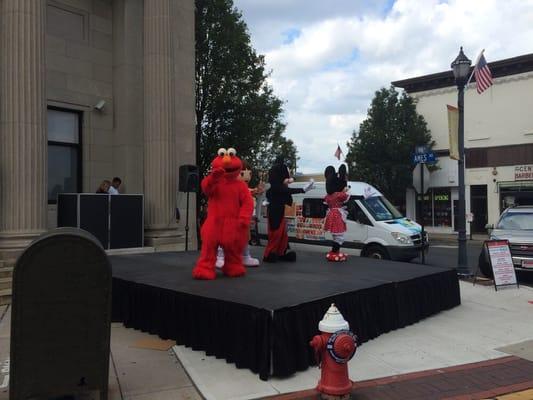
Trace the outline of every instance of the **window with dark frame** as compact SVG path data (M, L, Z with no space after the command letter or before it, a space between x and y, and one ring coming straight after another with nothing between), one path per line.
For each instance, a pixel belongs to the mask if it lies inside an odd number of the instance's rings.
M350 198L347 204L348 218L350 220L364 225L373 226L373 225L364 212L358 204L354 198Z
M47 114L48 156L48 204L56 204L58 193L78 193L82 191L82 177L81 124L81 119L82 113L76 111L54 107L48 107Z
M304 198L302 204L302 216L305 218L324 218L326 214L327 210L327 206L324 204L324 200L321 198Z

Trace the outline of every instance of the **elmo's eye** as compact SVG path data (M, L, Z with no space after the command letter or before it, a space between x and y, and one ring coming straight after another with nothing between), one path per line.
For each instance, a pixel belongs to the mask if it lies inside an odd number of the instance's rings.
M227 154L227 152L225 148L220 148L217 152L218 156L223 156Z
M232 156L236 156L237 153L235 149L233 148L229 148L227 152L228 154L228 155Z

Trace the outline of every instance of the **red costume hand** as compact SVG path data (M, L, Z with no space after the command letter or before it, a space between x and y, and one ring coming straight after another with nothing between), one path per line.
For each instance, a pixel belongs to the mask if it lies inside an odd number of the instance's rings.
M218 180L218 179L222 178L225 172L223 168L214 168L211 173L214 179Z

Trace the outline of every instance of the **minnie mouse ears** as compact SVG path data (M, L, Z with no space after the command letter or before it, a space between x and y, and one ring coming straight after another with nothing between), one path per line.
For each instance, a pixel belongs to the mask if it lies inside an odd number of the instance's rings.
M326 179L326 180L333 176L336 172L334 167L330 165L331 166L326 167L325 172L324 170L324 175Z
M324 174L326 179L326 193L330 194L341 191L346 187L347 183L347 168L343 163L339 168L337 173L332 165L325 168Z
M347 173L347 168L345 164L341 164L339 167L338 172L336 172L334 167L330 165L330 166L326 167L325 172L324 170L324 175L326 179L333 177L335 175L339 175L337 176L341 179L346 179Z
M338 172L339 178L345 180L347 179L347 168L345 164L341 164L339 167Z

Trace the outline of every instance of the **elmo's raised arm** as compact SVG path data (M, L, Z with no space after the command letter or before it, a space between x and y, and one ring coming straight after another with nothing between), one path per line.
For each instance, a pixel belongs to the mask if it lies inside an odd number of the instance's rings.
M201 185L202 190L208 197L212 195L217 185L222 179L224 175L224 169L220 168L217 168L213 170L202 180Z

